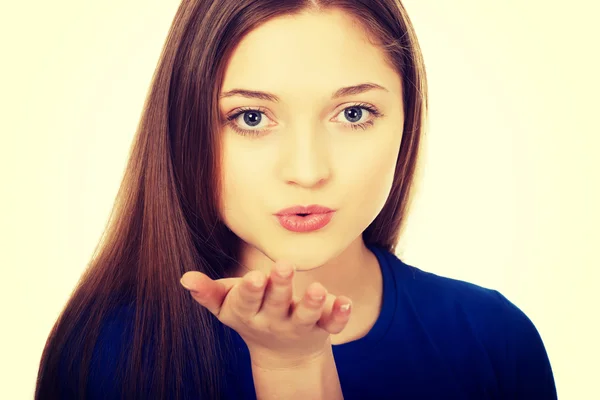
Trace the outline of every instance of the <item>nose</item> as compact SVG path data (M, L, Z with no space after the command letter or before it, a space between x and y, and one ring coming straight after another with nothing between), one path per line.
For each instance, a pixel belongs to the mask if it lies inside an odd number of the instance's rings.
M304 187L312 187L322 184L329 179L331 172L331 159L330 142L326 133L314 129L311 131L300 131L296 134L293 132L287 132L284 139L281 144L280 161L282 179L289 183L295 183Z

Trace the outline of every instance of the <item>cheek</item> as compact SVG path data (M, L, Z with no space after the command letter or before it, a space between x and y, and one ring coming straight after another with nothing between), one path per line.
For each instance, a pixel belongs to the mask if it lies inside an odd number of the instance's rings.
M393 183L394 174L398 155L399 145L387 143L371 146L368 151L361 152L359 156L354 157L353 162L345 169L347 176L345 180L349 184L351 188L348 194L358 209L363 210L370 215L375 213L375 217L383 207L389 196Z
M223 158L223 178L222 182L223 186L223 200L226 213L233 216L239 214L243 216L252 215L249 211L253 209L256 213L258 203L264 203L265 196L264 193L266 189L264 181L265 177L265 166L260 163L265 163L260 158L249 155L253 153L247 150L230 148Z

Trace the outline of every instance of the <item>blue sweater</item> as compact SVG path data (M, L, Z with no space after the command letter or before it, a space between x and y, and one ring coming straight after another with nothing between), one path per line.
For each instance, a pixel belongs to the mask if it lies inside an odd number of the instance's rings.
M379 247L369 246L377 258L382 269L383 283L383 301L380 315L375 324L366 336L353 342L333 346L333 352L345 400L361 399L557 399L555 384L549 360L540 335L530 319L499 292L462 281L439 276L405 264L395 255ZM88 391L90 399L119 398L116 391L121 383L111 361L125 345L120 342L126 323L132 321L131 310L124 310L102 332L92 362L92 373L89 378ZM256 399L248 350L240 336L234 331L223 325L233 336L237 357L232 362L232 373L227 376L228 399ZM64 371L61 385L66 389L72 385ZM106 381L114 388L112 392Z

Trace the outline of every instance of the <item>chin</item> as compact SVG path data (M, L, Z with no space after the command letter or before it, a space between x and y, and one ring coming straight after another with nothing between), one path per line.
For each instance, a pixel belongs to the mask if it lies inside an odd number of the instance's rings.
M271 247L272 251L269 254L269 258L276 257L275 261L280 259L288 261L294 264L297 271L306 271L315 270L328 263L344 251L345 246L335 241L321 239L312 246L304 244L300 247L297 241L292 240L284 243L286 244L275 248Z

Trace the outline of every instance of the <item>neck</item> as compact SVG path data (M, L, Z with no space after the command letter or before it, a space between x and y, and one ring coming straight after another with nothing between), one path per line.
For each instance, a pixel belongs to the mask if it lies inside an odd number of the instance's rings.
M314 260L318 258L304 255L303 260L290 259L297 267L294 282L293 292L295 297L303 296L309 284L316 281L322 283L329 293L335 296L343 295L349 297L352 301L352 314L350 320L344 330L338 334L331 335L331 344L337 345L356 340L366 335L375 323L380 313L382 303L383 289L382 273L376 256L365 245L361 236L353 242L341 253L322 262ZM234 273L233 277L241 277L251 270L258 269L269 275L278 257L267 256L264 252L244 243L240 263L245 267L239 267ZM324 307L331 307L333 302L329 300ZM319 253L318 249L315 254Z
M294 296L303 296L309 284L316 281L322 284L330 294L337 296L342 295L347 296L352 299L354 305L358 306L375 293L380 292L381 273L376 256L366 247L361 235L339 254L322 262L316 261L316 265L305 265L303 260L288 259L297 266L294 281ZM241 277L251 270L260 270L269 275L277 257L268 256L257 248L244 243L240 263L245 267L238 267L233 276Z

